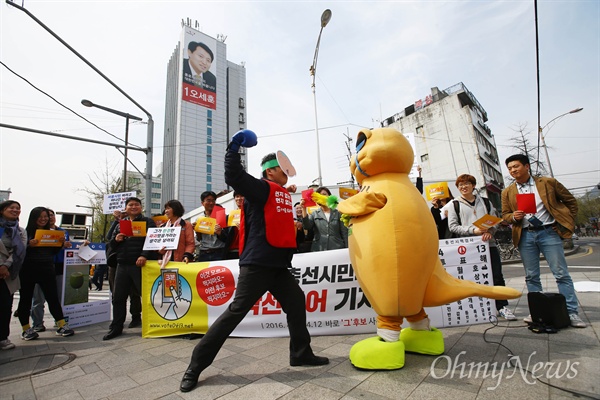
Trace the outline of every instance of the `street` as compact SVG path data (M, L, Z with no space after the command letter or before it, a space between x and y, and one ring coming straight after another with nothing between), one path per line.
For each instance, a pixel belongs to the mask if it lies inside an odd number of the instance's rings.
M577 272L596 271L600 270L600 237L583 237L573 242L578 248L576 252L567 256L567 261L570 273ZM524 276L524 271L522 263L518 262L512 263L503 263L503 274L506 279L516 277ZM541 260L542 273L551 273L545 260Z

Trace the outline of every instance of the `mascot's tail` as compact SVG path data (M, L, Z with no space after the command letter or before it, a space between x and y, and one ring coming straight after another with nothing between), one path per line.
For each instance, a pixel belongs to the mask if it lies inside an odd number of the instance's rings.
M490 286L478 284L471 281L461 280L453 277L447 273L439 260L435 267L426 289L423 302L424 307L430 307L439 306L473 296L478 296L497 300L506 299L513 299L521 296L521 292L512 288L501 286Z

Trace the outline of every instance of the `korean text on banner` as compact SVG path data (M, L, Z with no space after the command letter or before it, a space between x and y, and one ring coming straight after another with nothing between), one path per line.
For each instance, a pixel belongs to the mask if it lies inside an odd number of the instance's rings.
M241 218L241 210L234 210L232 211L231 211L228 217L227 226L239 226Z
M445 198L450 196L449 193L450 193L447 182L438 182L425 186L425 193L428 201L431 201L434 197L441 198Z
M34 239L38 241L37 247L62 247L64 242L65 236L64 231L58 230L43 230L40 229L36 230Z
M214 234L216 223L217 225L217 221L215 218L207 217L199 217L196 221L194 228L195 231L200 233L207 234L211 235Z
M161 270L157 262L149 260L142 270L143 312L143 326L142 333L144 337L164 337L192 333L204 333L229 305L233 298L239 271L238 260L223 260L211 262L187 264L171 262L168 269ZM376 316L363 292L359 286L346 249L294 255L292 272L306 296L307 325L312 335L330 335L376 333ZM470 280L483 284L491 284L492 279L488 245L478 237L440 240L440 258L450 274L460 279ZM286 317L277 299L267 292L255 305L233 332L231 336L246 337L279 337L288 336ZM489 299L473 297L439 307L425 308L433 326L442 327L484 323L488 321L492 311L492 304Z
M111 214L115 211L121 211L125 209L125 202L128 198L136 196L136 191L132 191L128 192L124 192L109 194L104 194L103 207L103 214Z
M176 250L178 246L181 232L181 226L174 227L154 228L149 228L146 237L143 250L160 250L164 248L167 250Z

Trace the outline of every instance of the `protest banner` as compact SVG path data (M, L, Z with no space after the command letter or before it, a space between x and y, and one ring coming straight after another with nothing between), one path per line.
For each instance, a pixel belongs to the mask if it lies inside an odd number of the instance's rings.
M38 241L38 243L32 247L62 247L64 243L65 239L65 231L61 230L52 230L36 229L34 239Z
M187 264L171 262L168 269L161 270L157 261L148 261L142 271L143 337L165 337L193 333L203 334L228 306L233 298L239 271L238 260L224 260L220 261ZM314 335L328 335L376 333L376 316L364 294L359 286L346 249L312 253L294 254L292 273L305 293L308 329ZM453 276L485 284L491 284L492 280L488 245L478 237L440 240L440 257L448 272ZM277 301L270 293L266 293L257 303L231 335L239 337L283 337L289 335L285 315ZM425 309L431 320L431 325L439 328L487 322L492 312L492 303L489 299L473 297L446 305Z
M115 211L123 211L125 208L125 202L128 198L136 196L136 191L132 191L128 192L124 192L108 194L105 194L103 200L103 214L111 214Z
M143 250L161 250L163 247L167 250L176 250L179 243L179 238L181 231L181 226L177 226L178 227L149 228L146 237L143 248Z
M61 299L61 303L65 317L70 327L76 327L89 325L111 320L111 298L103 300L91 300L89 290L89 273L91 264L97 264L106 263L105 247L105 243L90 243L89 247L97 253L88 262L80 257L78 248L65 250L63 273L63 291Z

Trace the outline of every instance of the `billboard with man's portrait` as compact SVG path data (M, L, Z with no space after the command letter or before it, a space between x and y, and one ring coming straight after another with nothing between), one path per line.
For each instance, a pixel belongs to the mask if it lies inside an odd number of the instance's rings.
M187 26L184 30L182 49L182 100L215 110L216 108L216 96L217 80L216 76L217 64L216 55L217 45L216 40Z

